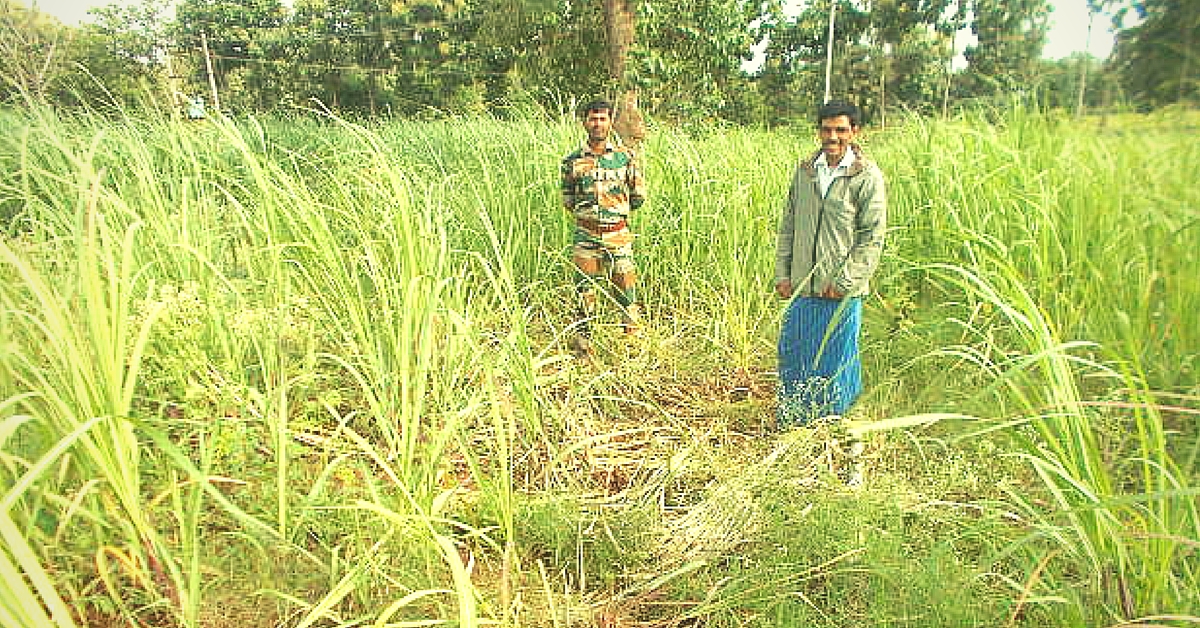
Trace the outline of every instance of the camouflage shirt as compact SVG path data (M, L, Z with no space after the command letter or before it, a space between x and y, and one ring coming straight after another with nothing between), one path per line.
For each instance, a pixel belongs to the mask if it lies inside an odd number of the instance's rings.
M646 198L645 184L634 151L609 141L603 154L596 154L585 144L564 158L561 167L561 189L564 208L573 213L576 219L603 225L615 224L628 217L631 211L641 206Z

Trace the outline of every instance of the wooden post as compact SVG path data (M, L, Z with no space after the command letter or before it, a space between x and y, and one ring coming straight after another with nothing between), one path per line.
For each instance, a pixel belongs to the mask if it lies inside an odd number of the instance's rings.
M945 65L946 79L944 85L942 101L942 119L948 119L949 115L948 103L953 75L953 61L956 54L956 31L950 35L950 53Z
M184 108L186 104L178 85L178 78L175 73L169 45L164 56L167 74L167 85L169 100L171 104L172 118L182 118L186 117Z
M637 93L628 83L625 78L626 58L634 41L635 29L634 9L631 5L632 0L604 0L605 23L608 47L608 69L613 88L617 91L614 129L621 138L622 142L638 150L646 135L644 120L639 108Z
M886 86L888 63L890 56L890 45L886 43L882 46L883 52L881 63L881 68L879 86L880 84L880 103L879 107L880 115L880 128L886 128L886 103L887 91Z
M830 0L830 11L828 27L824 90L824 97L822 104L829 101L831 97L831 77L835 28L836 0Z
M1080 75L1075 114L1075 118L1082 118L1085 111L1085 97L1088 74L1088 67L1090 64L1090 43L1095 15L1095 11L1089 6L1088 22L1085 40L1085 50L1080 56Z
M647 133L646 125L638 104L638 97L636 91L632 89L628 89L621 93L618 99L616 116L613 127L621 137L622 142L639 151Z
M218 92L213 71L212 63L207 41L206 33L202 32L201 35L202 47L205 59L208 80L213 100L213 110L219 113L220 107Z

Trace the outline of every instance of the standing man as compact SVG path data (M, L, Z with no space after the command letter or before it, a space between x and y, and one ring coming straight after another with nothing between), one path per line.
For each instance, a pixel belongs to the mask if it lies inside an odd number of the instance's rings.
M863 296L868 293L868 282L879 262L886 229L886 199L883 173L855 141L862 125L860 108L845 101L831 101L819 108L817 116L821 149L801 160L794 171L778 234L775 279L776 294L782 299L793 298L786 310L778 343L780 387L778 415L779 425L805 424L816 419L836 418L845 413L862 391L859 346Z
M563 207L574 216L573 254L578 302L576 334L571 341L571 349L588 356L591 350L589 321L596 313L596 282L609 279L615 288L614 297L622 309L623 328L627 334L638 334L640 314L636 296L636 272L632 247L634 236L628 224L630 213L642 205L646 197L646 190L635 152L612 140L613 109L607 101L593 101L581 110L582 123L587 135L586 141L561 162L561 186Z

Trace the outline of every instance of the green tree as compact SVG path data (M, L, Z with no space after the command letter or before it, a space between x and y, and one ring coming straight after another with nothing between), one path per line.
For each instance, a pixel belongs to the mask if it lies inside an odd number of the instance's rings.
M204 57L207 46L213 77L222 107L237 110L260 110L275 105L269 95L275 92L270 88L275 82L279 60L271 58L270 52L276 48L286 12L280 0L182 0L176 7L176 17L171 33L175 47L173 57L190 93L206 93L208 65Z
M1140 19L1140 23L1119 32L1114 52L1114 62L1127 95L1136 102L1154 107L1175 103L1200 101L1200 25L1200 4L1194 0L1147 0L1140 2L1134 2L1132 8ZM1116 14L1118 25L1126 17L1129 7L1125 7Z
M963 23L965 7L955 0L872 0L868 2L839 2L836 11L831 83L832 96L852 99L861 105L869 118L877 122L883 122L886 109L932 110L945 90L948 63L953 54L953 35ZM759 77L759 85L766 101L776 104L775 116L782 120L806 120L819 99L812 94L822 94L830 9L828 2L810 3L791 19L777 13L765 20L762 29L769 39L764 66Z
M619 3L607 2L572 2L564 0L479 0L471 6L480 19L473 58L487 86L488 102L499 102L501 92L518 101L530 96L545 107L559 108L582 99L606 95L625 105L634 99L658 115L740 117L747 105L746 91L752 88L738 65L748 54L752 40L749 24L758 14L758 7L738 0L683 0L683 4L658 0Z
M607 35L604 27L604 5L600 2L573 2L566 0L476 0L476 12L482 16L479 24L476 54L481 63L480 71L488 82L488 100L494 104L506 100L530 100L549 109L569 109L572 102L608 93L612 85L608 63Z
M1100 60L1086 53L1079 52L1061 60L1040 59L1036 73L1038 80L1030 86L1036 91L1037 102L1044 107L1066 110L1083 111L1111 106L1120 91L1116 75Z
M951 0L874 0L865 6L869 22L867 34L869 47L866 60L871 64L874 88L859 91L872 95L867 103L882 115L888 107L930 111L936 102L945 73L944 59L950 54L951 43L958 12Z
M766 60L760 78L765 98L776 105L773 117L780 121L807 121L824 94L824 78L831 4L819 0L810 3L793 18L774 17L766 30L769 41L766 51ZM871 6L837 0L830 85L831 97L854 100L862 106L868 118L879 116L879 83L894 48L879 33L891 28L895 39L902 40L907 28L873 16Z
M168 0L143 0L137 4L127 5L113 4L91 10L95 20L80 27L68 47L72 68L56 87L56 102L66 105L102 107L108 104L116 104L127 107L143 103L148 96L159 102L181 105L176 88L170 84L170 64L168 35L170 4Z
M47 102L55 81L69 70L70 62L65 52L74 31L64 26L52 17L10 0L0 0L0 56L5 60L0 66L0 102L18 102L27 98L40 103Z
M295 4L293 13L286 22L280 41L280 56L292 60L288 70L289 100L326 107L343 113L352 112L374 114L393 106L397 43L405 34L399 21L392 13L391 3L380 0L302 0Z
M463 113L480 111L483 101L483 87L478 80L479 70L474 43L476 23L466 5L451 1L424 0L409 5L399 14L406 36L399 38L396 54L402 64L396 78L395 89L405 97L400 111L409 115L438 115L442 112Z
M1078 57L1079 76L1075 109L1077 118L1084 114L1085 98L1087 87L1087 81L1091 64L1085 55ZM1113 4L1115 0L1087 0L1088 14L1088 20L1085 47L1085 51L1090 49L1096 17L1104 11L1106 6Z
M558 91L551 86L561 87L576 80L570 60L556 54L569 54L569 47L562 47L560 42L576 40L573 31L579 27L571 18L575 15L565 10L557 0L474 0L466 13L470 16L458 31L467 40L479 80L483 83L485 103L494 110L502 111L515 104L517 93L540 94L537 104L547 104L545 94ZM556 69L555 60L563 61Z
M825 55L825 41L829 8L829 3L815 2L794 16L787 16L779 2L769 6L756 32L766 44L763 53L763 62L757 77L759 88L768 105L771 123L784 124L807 118L819 100L822 92L822 61ZM838 28L838 33L847 32Z
M296 91L305 99L316 100L341 112L374 116L395 113L412 116L438 115L445 111L459 112L480 110L482 103L482 87L474 37L478 34L479 14L457 0L419 0L415 2L393 2L389 0L306 0L297 4L295 13L288 22L288 47L300 63Z
M740 65L748 57L753 37L747 25L756 16L746 13L747 5L737 0L680 0L670 5L646 5L641 25L641 40L647 43L635 52L631 80L642 93L644 102L660 115L693 116L716 116L735 120L745 103L737 95L748 88Z
M1048 26L1049 8L1045 0L973 0L971 11L974 17L970 28L978 41L963 52L968 62L966 90L968 95L984 98L1014 92L1021 92L1033 79L1044 45Z

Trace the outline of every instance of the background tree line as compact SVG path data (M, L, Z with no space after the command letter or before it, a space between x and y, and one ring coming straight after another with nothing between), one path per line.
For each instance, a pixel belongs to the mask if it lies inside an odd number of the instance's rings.
M96 21L71 28L14 0L0 0L0 50L9 61L0 68L0 100L95 108L141 106L202 96L230 112L264 112L314 105L352 116L430 116L532 108L565 109L573 99L600 94L636 93L643 109L660 118L778 124L804 120L821 97L833 14L831 94L857 99L875 119L891 111L943 112L969 103L1022 96L1045 106L1081 109L1116 105L1151 107L1200 101L1197 55L1200 3L1187 0L1087 0L1095 23L1137 24L1120 29L1113 56L1103 61L1083 54L1057 61L1041 59L1050 10L1045 0L831 0L788 2L784 0L293 0L178 0L144 0L129 6L110 5L93 11Z

